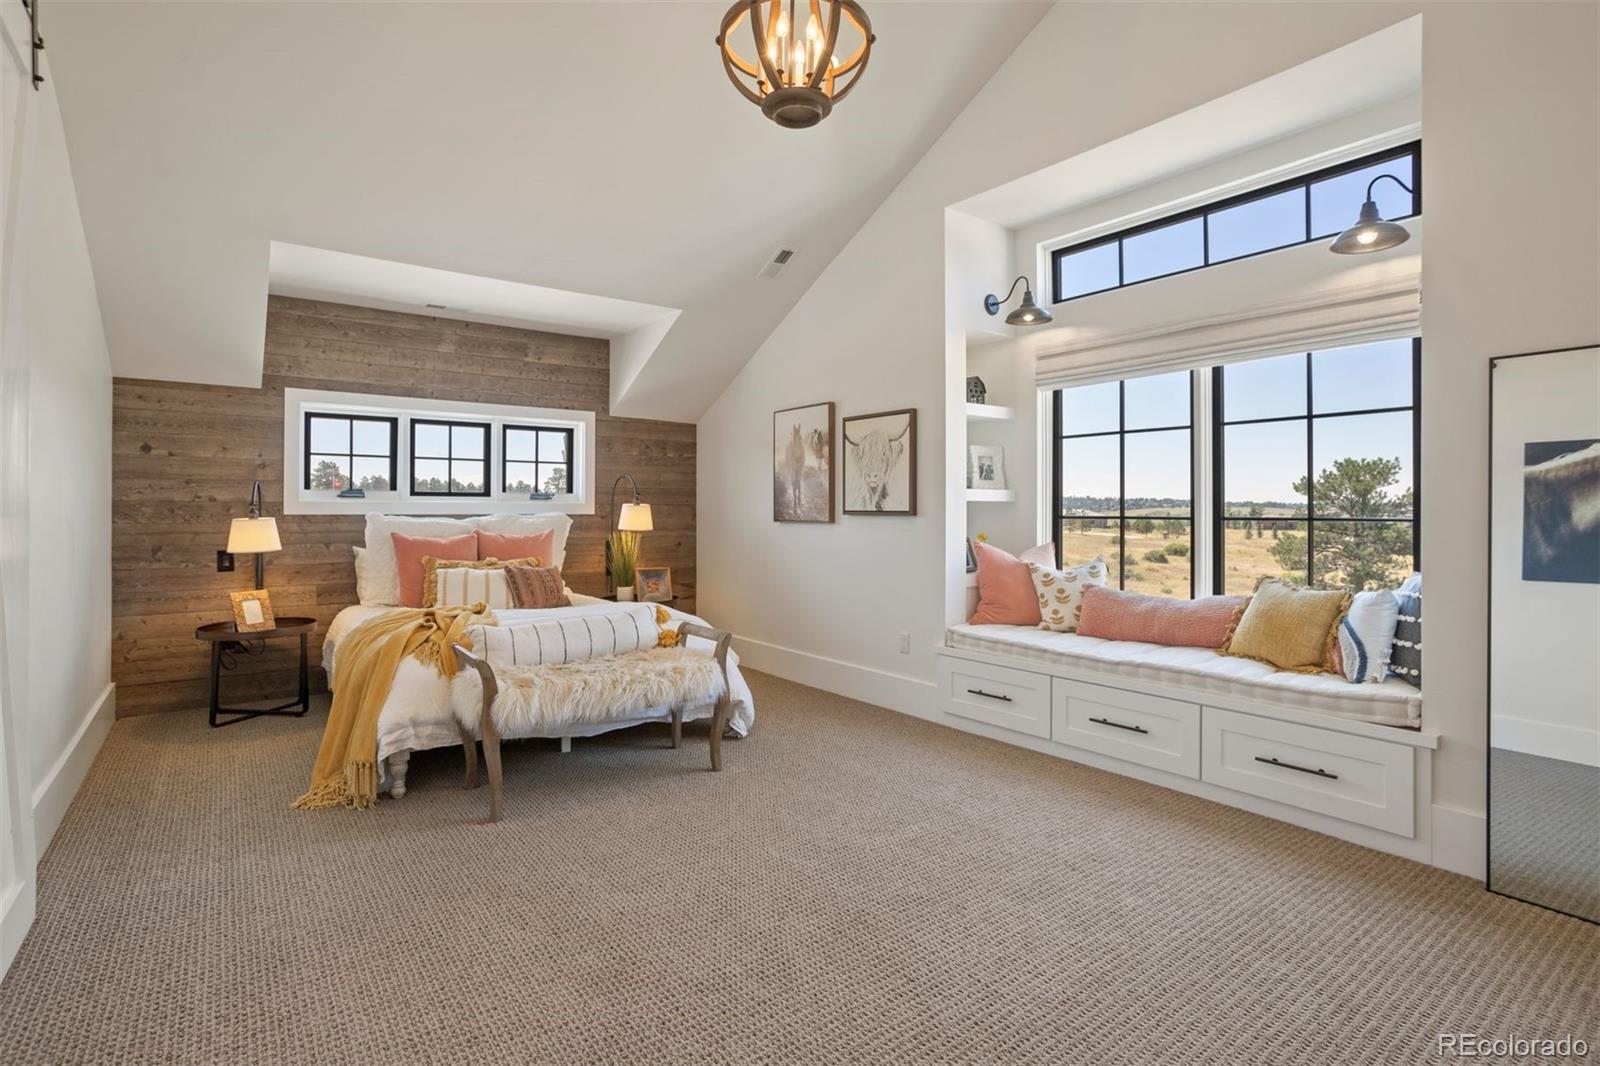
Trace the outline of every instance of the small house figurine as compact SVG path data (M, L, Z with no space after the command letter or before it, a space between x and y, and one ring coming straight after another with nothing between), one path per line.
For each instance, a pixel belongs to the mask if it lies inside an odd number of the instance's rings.
M980 377L974 375L966 378L966 401L974 404L986 404L986 386Z

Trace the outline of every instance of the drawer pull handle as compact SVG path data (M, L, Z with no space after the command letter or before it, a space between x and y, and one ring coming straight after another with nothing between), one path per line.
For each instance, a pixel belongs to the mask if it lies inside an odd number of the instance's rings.
M1256 756L1255 761L1332 780L1338 780L1338 775L1319 768L1315 769L1287 762L1282 761L1275 757L1269 757Z
M1088 720L1093 723L1141 734L1148 734L1150 730L1136 725L1129 725L1113 721L1103 718L1096 718L1092 717Z
M1006 702L1013 702L1012 697L1002 694L995 694L982 690L969 688L967 693L990 699Z

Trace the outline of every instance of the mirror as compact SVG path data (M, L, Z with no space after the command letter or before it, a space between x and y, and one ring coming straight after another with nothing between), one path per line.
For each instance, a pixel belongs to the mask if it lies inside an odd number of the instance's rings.
M1600 923L1600 348L1590 347L1503 357L1491 361L1488 884L1490 890Z

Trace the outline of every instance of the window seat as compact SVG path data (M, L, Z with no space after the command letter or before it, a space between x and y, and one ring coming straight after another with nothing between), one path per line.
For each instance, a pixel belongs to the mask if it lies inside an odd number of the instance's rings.
M1211 649L1101 639L1020 626L959 624L948 628L945 643L949 647L1055 666L1074 666L1152 683L1175 686L1337 716L1351 720L1412 729L1421 727L1422 693L1394 677L1379 683L1353 684L1335 675L1286 673L1259 661L1222 655Z

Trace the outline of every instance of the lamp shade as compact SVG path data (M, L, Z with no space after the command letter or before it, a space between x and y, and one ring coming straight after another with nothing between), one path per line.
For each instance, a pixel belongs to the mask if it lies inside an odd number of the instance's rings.
M1329 247L1331 251L1340 254L1361 254L1379 251L1398 246L1409 239L1410 233L1400 224L1384 220L1379 213L1376 203L1369 199L1363 204L1356 224L1338 235Z
M1023 298L1019 306L1008 314L1005 320L1008 325L1032 325L1048 323L1052 321L1052 314L1036 304L1031 289L1025 289Z
M232 520L226 552L238 554L256 554L281 550L281 543L274 518L269 517L237 518Z
M622 531L645 532L653 530L653 523L651 507L648 503L631 502L622 504L618 514L617 529Z

